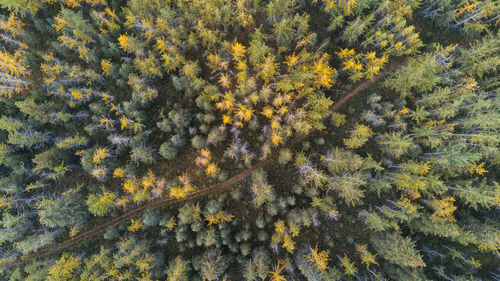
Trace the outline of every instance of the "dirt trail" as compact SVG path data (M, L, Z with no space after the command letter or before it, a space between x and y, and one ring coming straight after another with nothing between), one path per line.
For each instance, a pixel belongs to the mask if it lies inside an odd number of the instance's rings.
M74 245L80 241L99 235L108 228L141 214L144 210L192 200L206 195L212 193L228 189L235 184L241 182L249 176L255 171L264 167L278 156L279 150L266 158L261 160L251 167L243 171L220 183L215 184L203 189L198 190L190 194L187 198L181 199L165 198L156 200L143 205L129 211L122 215L95 227L67 240L48 248L43 249L33 254L27 256L23 256L13 262L2 265L2 267L7 268L24 264L36 258L44 258L58 251ZM333 112L339 110L342 106L361 92L378 81L388 73L400 68L406 64L406 62L401 62L388 65L377 75L373 79L364 81L332 105L329 111ZM317 131L313 130L308 134L299 136L292 139L285 145L280 148L290 148L304 141L310 135Z

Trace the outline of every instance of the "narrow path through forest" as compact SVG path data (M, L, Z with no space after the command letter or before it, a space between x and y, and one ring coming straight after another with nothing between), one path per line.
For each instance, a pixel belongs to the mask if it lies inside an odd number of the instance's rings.
M56 252L74 245L81 241L101 234L108 228L139 215L147 209L160 207L167 204L170 205L177 203L184 202L199 198L211 193L222 191L228 189L235 184L241 182L249 176L255 171L265 166L273 160L279 155L279 149L268 157L259 161L253 166L239 173L224 181L196 191L191 193L187 198L182 199L166 198L158 199L128 211L124 214L86 231L67 240L50 247L41 250L33 254L22 256L10 263L4 264L3 267L7 268L24 264L34 259L47 257ZM361 92L381 79L388 73L403 67L407 63L405 61L397 63L394 63L387 66L380 73L370 80L366 80L350 91L339 100L332 105L330 109L331 112L338 111L342 106ZM294 138L280 148L290 148L302 142L316 130L312 130L309 134L299 136Z

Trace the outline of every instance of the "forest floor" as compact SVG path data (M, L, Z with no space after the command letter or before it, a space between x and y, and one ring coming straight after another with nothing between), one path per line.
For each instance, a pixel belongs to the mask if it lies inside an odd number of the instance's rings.
M243 181L255 171L262 168L279 156L279 150L276 150L268 157L257 162L256 164L224 181L209 186L191 193L187 198L179 199L166 197L155 200L138 207L130 210L123 214L104 223L83 232L71 238L50 247L41 250L33 254L21 257L11 262L4 265L4 267L10 267L25 264L33 259L47 257L58 251L75 245L79 242L96 236L101 234L107 229L120 223L142 214L145 210L149 209L162 207L192 200L211 194L229 189L234 185ZM349 101L391 72L396 70L406 65L406 61L389 64L377 75L373 79L364 81L358 85L330 107L330 112L336 112ZM307 139L313 133L317 131L315 129L307 134L295 137L279 149L293 147Z

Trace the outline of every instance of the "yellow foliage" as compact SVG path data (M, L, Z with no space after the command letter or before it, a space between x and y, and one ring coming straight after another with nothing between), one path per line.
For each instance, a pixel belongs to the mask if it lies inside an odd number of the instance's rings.
M373 78L376 74L378 74L388 60L387 56L385 55L379 58L376 57L376 53L374 52L370 52L365 55L365 59L367 59L365 77L369 79Z
M269 274L271 277L270 281L287 281L285 277L282 274L283 269L284 271L284 261L280 260L279 260L273 271L270 271Z
M286 249L289 253L293 253L295 247L295 243L290 235L285 235L283 238L283 243L282 247Z
M159 180L158 180L156 185L151 189L151 193L152 193L154 197L161 197L163 193L165 190L165 186L166 184L165 179L161 179Z
M246 61L242 60L241 60L237 62L236 69L237 69L242 72L239 72L238 75L238 80L241 84L243 81L241 81L240 76L242 77L245 77L240 75L246 74L245 73L245 72L248 68Z
M0 50L0 71L4 73L2 74L7 80L11 80L14 82L9 82L9 84L1 87L0 93L0 97L4 96L10 98L15 93L20 93L29 84L26 82L22 82L22 78L28 75L28 67L25 63L22 57L20 52L16 52L12 54ZM19 82L15 81L19 79Z
M156 178L151 170L150 169L146 175L142 177L141 183L143 187L143 188L147 189L148 188L153 188L156 184Z
M288 111L288 107L286 106L281 106L278 110L278 112L277 110L278 115L282 116L286 114Z
M264 62L260 63L258 66L260 70L259 74L257 76L262 79L265 83L275 80L275 76L278 75L278 63L275 62L275 57L272 55L268 54L265 59Z
M144 126L143 124L139 122L135 122L131 120L130 119L132 127L134 134L138 133L136 132L141 132L143 130Z
M145 227L142 221L140 220L131 219L131 225L127 227L128 231L133 232L135 232Z
M222 117L223 121L223 124L232 124L232 120L230 116L226 115L223 115Z
M40 188L44 186L42 184L38 184L30 183L29 185L25 187L25 190L28 190L26 191L30 190ZM0 205L1 207L1 203Z
M289 224L289 231L292 237L297 237L299 235L300 231L300 226L296 224L292 221Z
M174 217L173 217L169 219L165 225L165 226L168 230L172 230L176 225L176 222Z
M180 177L179 175L179 180L182 184L186 186L187 185L191 185L190 181L189 180L188 174L186 173L182 174Z
M58 15L54 18L55 22L53 25L53 26L57 32L60 32L65 28L70 26L70 23L64 18L60 15Z
M363 125L357 125L355 131L353 132L353 136L358 137L369 137L373 135L373 133L371 129L367 126Z
M455 13L455 18L459 18L460 16L466 12L472 12L480 3L481 5L481 1L476 1L478 2L469 3L471 4L466 4L462 7L457 9ZM463 2L466 3L468 2Z
M12 204L9 202L9 198L6 198L6 197L2 195L1 197L0 195L0 209L6 208L4 209L10 210L12 208ZM39 207L35 208L37 209L41 208Z
M112 64L110 60L104 59L102 60L101 61L101 67L104 74L109 76L110 74L111 69L113 65Z
M493 197L490 204L494 206L497 205L495 206L500 206L500 189L498 185L499 184L495 182L496 187L494 196Z
M355 66L357 62L356 61L354 58L351 58L343 62L344 66L342 69L343 70L347 70L354 69Z
M49 277L46 279L49 281L65 281L71 279L73 276L73 270L78 269L81 262L81 259L77 257L75 258L72 254L64 253L49 270Z
M375 259L375 255L374 255L368 251L366 245L358 245L356 248L357 251L361 254L361 258L362 264L364 264L367 268L371 266L372 264L376 265L378 264Z
M216 107L221 110L225 110L228 111L232 109L234 105L235 98L233 93L229 91L225 93L223 97L223 101L216 103Z
M407 107L403 107L400 111L399 109L399 114L404 115L408 114L410 111Z
M275 232L281 235L283 235L285 233L286 229L285 222L283 221L279 221L274 223L275 228Z
M195 61L191 61L193 62L189 62L184 65L182 71L186 77L193 79L195 78L198 73L199 69L198 68L198 63Z
M278 146L279 144L283 143L283 137L276 132L274 130L271 137L271 140L274 146Z
M411 201L409 198L402 196L401 197L397 202L400 206L401 204L402 209L404 209L407 214L412 214L416 212L417 210L417 206L411 202Z
M231 84L231 81L228 75L227 74L223 74L223 76L222 74L219 80L219 83L221 86L225 88L229 88Z
M439 200L433 200L432 202L432 206L435 212L431 215L434 216L441 217L451 222L455 222L455 218L453 216L453 212L458 209L457 208L453 203L455 202L455 198L450 196L449 196Z
M0 20L0 30L8 32L14 36L15 37L17 37L25 32L24 27L25 25L23 21L16 17L17 16L13 13L12 12L7 20Z
M128 42L129 38L127 34L123 34L119 36L118 41L119 45L124 51L128 51L129 47L129 43Z
M314 248L310 248L311 254L305 256L307 260L315 265L317 269L321 271L325 271L328 267L329 252L324 250L324 251L319 252L317 244Z
M344 48L343 50L342 48L340 52L336 52L337 55L342 59L347 58L351 58L354 54L354 49L350 49Z
M128 193L130 194L134 194L139 188L139 184L136 178L134 177L126 180L123 185L123 190Z
M268 118L272 118L274 111L273 113L273 108L269 106L265 106L262 112L260 113L263 115Z
M333 76L335 69L331 68L328 63L329 56L327 54L323 54L320 59L315 62L312 68L313 72L316 76L315 77L315 84L317 88L323 87L330 88L333 84Z
M397 221L396 220L392 220L390 223L390 224L393 228L393 229L397 231L401 228L400 227Z
M335 209L330 209L330 212L329 210L328 215L330 218L337 219L337 218L339 214L339 212Z
M286 55L286 59L285 63L287 66L291 66L295 65L299 61L299 57L294 54L296 53L291 54L293 55L287 56Z
M246 50L244 46L237 42L236 43L232 45L231 52L232 55L237 59L241 58L241 57L245 56Z
M188 262L183 261L181 257L182 256L177 256L175 260L175 262L174 267L172 271L169 270L169 274L166 280L167 281L181 281L185 280L186 271L188 271L188 267L187 266Z
M91 5L91 6L100 5L106 5L106 0L62 0L62 2L66 5L71 8L75 8L80 7L83 2L85 2Z
M178 199L184 199L186 198L188 194L183 187L179 186L175 186L177 187L172 187L170 190L170 197L172 197Z
M337 0L322 0L323 3L325 3L325 11L327 11L327 12L332 10L336 8L337 6ZM313 3L315 3L319 0L313 0Z
M195 160L196 165L199 166L206 166L210 163L211 159L212 159L210 150L206 149L202 149L198 151L199 155Z
M114 124L113 120L110 119L104 116L101 116L101 119L99 120L99 124L102 125L107 129L113 128L113 122Z
M483 252L489 251L492 252L497 253L500 248L497 241L477 241L475 243L480 251Z
M211 214L205 214L205 219L208 223L208 226L211 226L213 224L225 224L223 223L231 222L234 217L234 215L227 213L223 212L225 211L219 210L215 215Z
M123 130L129 126L130 124L134 124L132 123L134 122L127 117L128 116L122 115L119 120L121 125L121 130Z
M209 54L207 58L208 62L208 66L211 70L212 73L216 72L219 67L220 69L220 66L223 60L219 54L215 53L213 54Z
M210 176L214 176L219 170L219 169L216 164L212 163L211 163L207 165L205 171L206 175Z
M485 175L483 174L488 173L488 170L484 169L485 162L483 162L478 165L476 164L475 163L473 167L469 169L469 172L471 175L475 173L479 175Z
M187 175L183 175L179 177L179 179L183 185L181 186L174 187L170 189L170 197L173 197L177 199L182 199L187 198L187 197L191 192L195 191L194 187L192 186L187 177Z
M470 264L476 269L482 268L481 267L481 263L480 261L475 259L475 258L471 256Z
M92 162L96 164L100 164L102 160L108 157L109 155L109 150L106 148L97 148L93 155Z
M373 131L368 126L360 124L358 124L352 132L351 130L351 137L348 139L344 139L344 142L348 148L356 148L360 147L365 144L369 137L373 136Z
M239 109L236 111L235 116L237 116L240 120L250 121L251 118L253 114L254 110L252 109L247 108L247 106L245 105L239 105Z
M283 242L282 247L286 249L288 252L293 253L293 251L295 247L295 243L292 239L292 237L298 236L300 229L299 225L294 225L292 221L289 226L290 228L290 233L287 233L286 230L285 222L283 221L279 221L274 223L275 229L275 235L273 235L273 242L276 243Z
M348 16L352 15L353 13L352 9L356 6L358 1L356 0L339 0L339 5L343 7L344 14Z
M81 90L75 89L71 91L70 94L73 98L73 99L78 100L84 99L83 98L83 94Z
M341 264L344 268L345 273L348 275L352 276L358 272L357 268L355 267L355 263L350 261L350 260L345 254L343 258L341 258Z
M344 66L341 70L351 70L353 73L350 80L356 81L364 77L371 79L377 74L378 74L388 60L388 57L385 55L379 58L376 57L376 52L369 52L364 54L360 54L354 55L354 50L342 49L341 51L336 53L343 61ZM365 68L364 72L361 71Z
M120 207L125 208L130 201L127 197L122 197L118 199L117 198L115 205Z

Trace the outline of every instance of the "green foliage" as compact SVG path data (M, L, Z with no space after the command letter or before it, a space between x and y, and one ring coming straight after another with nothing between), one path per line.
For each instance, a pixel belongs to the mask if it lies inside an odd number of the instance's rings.
M245 265L243 276L246 280L250 281L265 280L270 270L270 259L266 251L262 250L263 249L259 249L254 251L251 258Z
M386 87L390 88L398 92L402 98L412 96L414 92L419 93L430 90L442 79L437 75L439 72L439 66L436 57L431 55L424 58L414 59L416 58L409 59L407 65L389 76L384 83Z
M382 235L378 237L373 237L371 241L375 248L378 254L385 259L394 264L410 267L421 267L426 266L421 256L415 248L415 244L409 238L405 238L401 236L398 232L393 232Z
M187 273L188 273L190 269L189 262L184 260L183 260L181 256L176 256L175 260L171 261L169 266L166 272L167 274L167 280L170 281L187 281L188 279Z
M463 66L466 73L472 76L481 78L487 73L493 72L497 71L500 64L500 55L498 55L500 51L500 39L496 36L489 36L482 39L482 42L475 44L472 48L466 49L462 51L460 61Z
M212 249L205 252L201 258L200 265L200 270L202 278L209 281L213 280L217 280L223 274L227 267L227 262L221 254L219 249Z
M83 200L81 196L77 194L68 194L54 200L49 200L47 199L41 202L40 207L40 211L39 215L41 223L50 227L60 226L64 226L73 225L85 221L88 216L88 212Z
M177 155L178 151L176 147L174 146L172 142L168 141L167 141L160 146L159 151L160 155L167 159L167 160L171 160L175 158Z
M393 132L391 133L387 133L383 135L379 145L383 146L385 151L390 155L395 158L399 158L407 153L413 144L412 139L407 135L403 135L402 132Z
M267 177L266 173L262 170L257 170L252 176L252 185L251 189L253 194L253 202L256 206L260 206L265 203L274 201L275 197L274 195L273 188L267 181L266 177Z
M56 2L53 0L3 0L0 2L0 6L5 9L7 9L13 11L17 13L23 14L29 11L31 13L35 14L44 4L45 3L49 3Z

